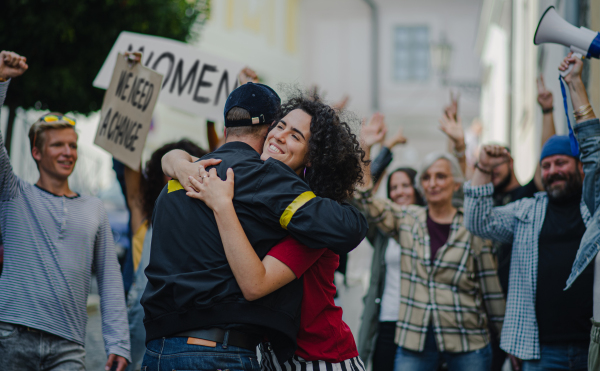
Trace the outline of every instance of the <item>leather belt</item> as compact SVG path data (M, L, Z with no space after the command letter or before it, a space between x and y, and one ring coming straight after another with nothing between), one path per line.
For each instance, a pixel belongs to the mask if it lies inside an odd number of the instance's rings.
M260 341L256 339L256 337L239 331L231 330L225 330L218 328L211 328L209 329L200 329L184 331L173 335L173 337L191 337L221 343L225 343L226 334L228 333L227 344L234 346L251 350L254 350Z

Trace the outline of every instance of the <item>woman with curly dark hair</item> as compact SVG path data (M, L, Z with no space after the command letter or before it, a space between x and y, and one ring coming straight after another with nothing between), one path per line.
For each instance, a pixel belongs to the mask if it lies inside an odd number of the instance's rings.
M333 283L335 270L339 263L339 256L327 249L311 249L288 237L272 248L266 257L261 261L249 242L239 222L232 202L234 189L233 170L228 169L226 181L221 181L213 168L208 174L201 167L201 174L210 175L201 183L190 177L190 181L199 192L188 192L188 196L202 200L214 211L215 216L228 261L245 298L249 300L256 300L303 276L304 289L301 311L300 329L297 338L298 347L293 357L288 360L278 360L268 344L261 344L262 370L303 369L332 369L364 370L350 329L342 320L342 309L336 306L333 299L336 289ZM330 198L339 202L348 200L363 177L362 169L364 154L359 142L347 123L342 121L335 110L313 97L295 96L282 105L281 118L274 123L266 139L261 160L273 158L287 165L308 183L317 196Z

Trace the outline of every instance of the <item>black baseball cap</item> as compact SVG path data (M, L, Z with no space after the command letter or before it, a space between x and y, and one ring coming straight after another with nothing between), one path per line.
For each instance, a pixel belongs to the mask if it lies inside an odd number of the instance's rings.
M249 82L240 86L231 92L226 101L224 110L225 124L226 127L234 127L258 125L270 123L274 121L281 104L281 99L273 89L266 85ZM250 113L251 119L233 120L227 120L227 114L233 107L239 107L245 109Z

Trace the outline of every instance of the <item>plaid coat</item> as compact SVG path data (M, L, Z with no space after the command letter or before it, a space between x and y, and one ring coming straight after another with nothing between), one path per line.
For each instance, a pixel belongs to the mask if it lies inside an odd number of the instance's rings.
M452 222L447 243L439 249L432 263L429 235L427 228L427 208L413 205L401 206L388 200L372 199L369 191L357 195L357 203L370 221L375 222L382 231L397 239L401 247L401 277L400 308L395 340L398 345L409 350L423 351L428 325L433 325L439 351L468 352L483 348L489 343L488 321L492 322L500 333L504 316L505 302L496 271L497 267L491 243L473 235L464 228L462 208L458 210Z

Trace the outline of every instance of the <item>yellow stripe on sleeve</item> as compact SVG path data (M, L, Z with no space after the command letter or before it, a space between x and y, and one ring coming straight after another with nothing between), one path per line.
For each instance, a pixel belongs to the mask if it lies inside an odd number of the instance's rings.
M184 189L183 187L178 180L170 180L168 183L168 193L170 193L178 190L182 190Z
M310 200L316 197L314 193L310 191L307 191L298 196L293 202L288 205L286 209L281 216L280 221L282 228L286 229L296 211Z

